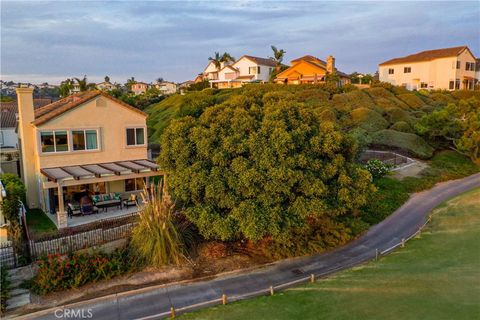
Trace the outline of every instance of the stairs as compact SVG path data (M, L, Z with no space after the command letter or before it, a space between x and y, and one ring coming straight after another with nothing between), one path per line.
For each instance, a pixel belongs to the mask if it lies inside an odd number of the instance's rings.
M30 294L29 290L20 287L23 281L27 280L33 277L33 272L30 265L14 269L8 270L10 283L10 296L7 302L7 306L6 308L7 312L12 310L23 306L30 303Z

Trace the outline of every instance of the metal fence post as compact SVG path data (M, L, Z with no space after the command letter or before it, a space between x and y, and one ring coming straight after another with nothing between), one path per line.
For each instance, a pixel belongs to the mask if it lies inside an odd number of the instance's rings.
M377 248L375 251L375 260L377 261L378 260L379 252Z
M401 240L401 247L404 248L405 246L405 240L403 237Z

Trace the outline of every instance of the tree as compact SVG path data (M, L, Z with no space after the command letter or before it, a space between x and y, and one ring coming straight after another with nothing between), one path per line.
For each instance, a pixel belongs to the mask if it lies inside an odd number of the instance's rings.
M414 126L417 132L425 137L432 143L438 146L445 146L455 150L469 157L475 163L480 164L480 101L475 98L471 98L467 100L461 100L457 103L450 103L445 108L434 111L422 117L420 121Z
M286 52L286 51L282 49L279 50L274 46L272 44L271 48L273 52L273 57L270 57L270 59L274 60L276 64L276 69L279 70L282 64L283 59Z
M110 80L109 76L105 76L104 79L104 81L109 83L110 81Z
M132 78L127 79L127 81L125 85L125 86L129 92L131 89L132 85L136 83L136 82L134 77L130 77Z
M84 77L82 79L76 78L74 78L77 83L79 87L80 92L82 92L95 89L96 88L96 84L94 83L88 83L87 77L85 74Z
M61 83L59 89L59 93L60 97L64 97L68 96L73 88L73 80L69 79L67 79Z
M324 121L310 108L290 99L281 92L265 93L260 106L256 99L248 94L233 96L222 104L207 108L197 119L189 116L172 121L162 135L161 142L162 148L159 158L160 165L169 175L171 197L184 204L186 217L195 225L204 237L225 240L244 238L256 241L268 236L279 242L289 242L294 230L306 225L312 220L333 221L338 217L350 214L366 203L369 192L373 190L370 173L354 163L356 148L354 141L340 131L332 122Z
M234 57L232 57L229 53L225 52L224 52L221 56L219 52L215 52L214 56L207 59L212 62L213 62L217 70L219 70L221 67L221 63L224 62L231 62L235 61Z
M222 58L219 52L215 52L213 57L209 57L208 60L214 63L215 66L217 70L219 70L221 66L221 60Z
M164 80L162 77L160 77L156 79L157 83L161 83L165 81Z

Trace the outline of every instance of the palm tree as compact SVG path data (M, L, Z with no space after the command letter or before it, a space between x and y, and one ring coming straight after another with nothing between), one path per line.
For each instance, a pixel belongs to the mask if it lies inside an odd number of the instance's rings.
M283 60L284 55L286 52L286 51L282 49L279 50L275 47L277 46L272 45L271 47L273 52L273 57L270 57L270 59L274 60L276 64L276 66L277 72L280 68Z
M222 60L221 62L222 57L220 56L219 52L215 52L214 57L209 57L208 60L214 63L214 64L217 69L220 69Z
M229 54L230 53L224 52L221 58L221 62L234 62L235 60L236 59Z
M96 84L94 83L88 83L87 77L88 76L84 75L83 79L75 78L75 80L77 83L79 87L80 92L91 90L96 88Z
M134 77L129 78L131 79L127 79L127 81L125 85L129 91L130 89L131 91L131 86L137 82L135 81Z
M162 77L160 77L156 79L157 83L161 83L165 81L164 80Z

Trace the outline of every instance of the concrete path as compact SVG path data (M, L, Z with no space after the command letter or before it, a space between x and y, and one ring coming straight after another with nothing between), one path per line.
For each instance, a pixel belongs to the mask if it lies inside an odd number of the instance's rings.
M76 319L88 317L95 319L156 319L169 316L170 309L173 305L178 313L220 303L222 294L226 294L229 302L259 295L268 294L271 285L278 289L307 281L311 274L321 277L375 258L376 254L388 251L394 246L413 235L423 226L430 211L441 203L457 195L480 186L480 173L462 179L442 183L427 191L415 194L400 208L357 240L330 252L296 259L287 259L252 271L220 276L209 280L151 287L65 306L61 308L46 310L19 318L28 319L54 319L65 318Z

